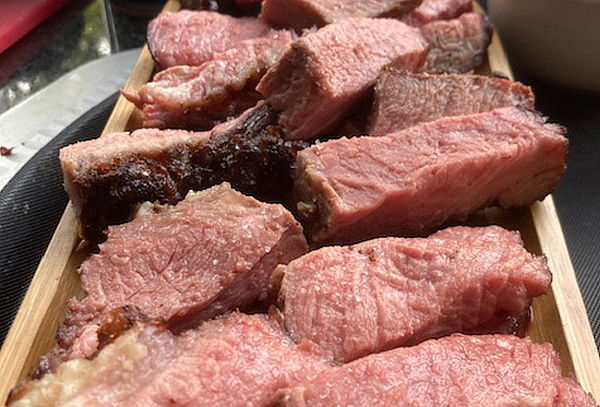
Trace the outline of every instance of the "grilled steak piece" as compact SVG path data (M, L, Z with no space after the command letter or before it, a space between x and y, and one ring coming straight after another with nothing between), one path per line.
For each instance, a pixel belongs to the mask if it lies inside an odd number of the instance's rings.
M451 220L461 220L480 208L495 205L505 208L526 205L544 197L556 186L565 169L567 142L562 128L548 123L537 113L520 108L510 107L474 115L445 118L415 126L399 132L380 137L361 137L328 141L303 150L297 156L295 175L295 197L299 216L315 242L333 242L350 243L377 236L422 234Z
M351 246L326 247L309 253L292 261L286 266L280 265L273 275L283 274L278 300L282 305L286 329L295 341L310 340L332 354L338 362L347 362L371 354L401 346L408 346L456 332L467 332L496 319L503 320L507 315L519 317L529 308L532 298L543 294L549 289L551 277L544 259L530 255L523 247L519 234L496 226L475 228L455 227L438 232L427 238L384 238L367 241ZM488 333L498 333L504 326L486 326Z
M294 386L312 378L329 365L311 344L294 345L276 322L264 315L233 314L205 323L199 329L187 331L177 336L152 324L137 324L106 347L92 360L73 360L65 363L53 374L49 374L40 380L32 381L13 396L11 407L32 406L56 407L61 406L110 407L265 407L279 388Z
M519 106L534 110L534 96L530 87L503 78L461 74L435 75L417 74L395 69L387 69L380 77L375 87L375 93L370 122L367 133L373 136L379 136L404 129L423 122L431 121L444 117L486 112L500 107Z
M466 13L456 19L448 21L437 21L425 25L420 29L423 35L431 45L431 47L421 71L432 73L463 73L468 72L480 66L484 59L488 47L491 41L492 29L484 16L476 13Z
M458 334L441 339L431 340L411 348L402 348L366 357L340 367L333 367L326 370L313 380L292 388L280 391L273 405L291 407L325 407L344 406L365 407L448 407L452 406L471 407L499 407L516 406L539 407L594 407L595 403L572 378L562 378L559 358L550 344L535 344L529 340L506 335L468 336Z
M149 23L147 39L150 51L157 64L164 68L180 65L199 65L212 59L215 54L228 50L241 41L266 35L270 29L268 25L256 18L249 17L237 18L214 12L206 11L185 11L162 13Z
M422 0L366 0L358 1L336 0L264 0L262 5L261 18L273 25L280 27L288 27L300 30L315 26L319 27L353 17L382 17L399 18L408 14L420 4Z
M179 130L142 129L131 133L120 133L110 134L94 140L77 143L62 149L60 155L67 191L75 209L80 225L80 233L83 238L95 242L104 240L106 225L124 223L131 218L132 211L138 204L146 201L173 204L183 199L188 190L201 190L225 181L231 182L235 189L267 201L279 200L290 195L292 185L290 168L294 161L297 149L302 147L304 143L284 141L281 130L277 125L277 113L267 105L260 103L256 108L250 110L239 118L220 126L209 133L196 133Z
M393 61L396 66L415 71L421 64L427 50L427 44L419 31L395 20L383 19L351 18L330 25L296 40L278 63L274 65L260 81L257 90L264 95L270 105L281 112L280 123L288 132L289 139L311 139L324 134L335 127L354 106L366 95L384 67Z
M464 13L471 12L473 8L473 0L423 0L419 6L405 17L401 20L412 26L418 27L431 22L441 20L447 20L457 18Z
M81 286L88 296L81 300L69 300L69 315L59 336L59 353L66 359L81 355L79 343L91 343L97 328L111 309L125 305L133 306L149 317L165 321L170 329L177 332L232 309L248 307L258 300L265 299L270 274L278 264L284 264L306 252L307 246L302 229L289 212L280 205L262 203L235 191L226 183L201 192L188 194L187 198L174 207L156 208L126 224L109 228L109 238L99 246L99 253L91 256L80 266ZM91 339L77 340L84 335L91 335ZM84 348L94 350L92 345Z
M227 51L214 55L212 60L199 66L176 66L159 72L152 81L141 87L140 91L120 91L124 96L143 111L144 127L169 128L184 128L194 130L207 130L222 122L239 115L245 110L254 106L262 96L255 90L257 83L271 65L275 63L285 51L293 39L293 35L287 31L279 31L260 38L242 41Z

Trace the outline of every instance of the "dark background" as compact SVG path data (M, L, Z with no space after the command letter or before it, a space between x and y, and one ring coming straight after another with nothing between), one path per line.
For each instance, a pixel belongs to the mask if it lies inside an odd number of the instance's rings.
M88 61L143 44L147 22L160 8L160 1L146 0L82 0L74 1L39 26L9 49L0 55L0 114L67 72ZM537 108L555 122L567 126L570 145L569 167L565 177L554 195L570 252L596 337L596 341L600 346L600 256L598 232L600 228L600 96L573 94L536 80L525 71L515 71L517 78L534 87L537 99ZM66 198L60 187L60 175L55 157L56 150L63 143L73 142L77 137L91 138L105 120L114 100L110 100L84 120L74 124L70 132L36 157L37 162L30 165L0 192L0 343L2 342L16 310L62 212ZM35 182L45 185L45 200L34 202L33 212L42 214L39 220L26 215L29 209L23 212L22 207L28 196L40 195ZM19 251L1 250L18 241L19 229L36 227L41 226L29 240L21 241Z

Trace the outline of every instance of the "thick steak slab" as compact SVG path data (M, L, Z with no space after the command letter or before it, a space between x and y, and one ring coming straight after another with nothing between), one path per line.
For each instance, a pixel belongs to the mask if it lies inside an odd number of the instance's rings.
M375 88L374 101L367 133L372 136L381 136L407 128L423 122L427 122L445 117L487 112L496 108L514 106L522 106L529 109L534 109L534 96L530 87L504 78L462 74L437 75L417 74L391 68L384 71L378 80Z
M557 184L565 169L567 142L562 128L548 123L537 113L520 108L511 107L498 109L485 113L440 119L381 137L361 137L328 141L301 151L297 157L295 176L295 194L298 212L314 241L354 242L377 236L423 234L449 220L461 220L480 208L496 205L504 208L527 205L546 196Z
M120 92L143 111L144 127L169 128L183 128L193 130L208 130L220 123L237 116L247 109L253 107L262 96L254 90L255 86L271 65L278 61L293 39L293 35L287 31L278 31L259 38L242 41L226 51L214 55L212 60L199 66L180 66L172 67L158 73L152 81L141 87L139 91Z
M340 367L330 368L311 381L290 389L281 391L274 405L282 407L332 407L343 406L366 407L518 407L595 407L595 403L573 379L561 377L560 360L550 344L539 345L513 336L466 336L457 334L450 337L428 341L412 348L402 348L366 357Z
M80 225L80 234L83 238L96 242L105 240L105 230L108 225L123 223L131 219L132 209L144 201L174 204L183 199L188 190L200 190L225 182L230 182L237 191L270 201L291 195L291 167L301 143L284 141L277 124L277 113L271 108L260 102L256 107L249 110L237 119L218 126L209 133L168 130L143 129L130 133L115 133L106 135L98 139L77 143L61 149L60 158L67 191L75 209Z
M324 134L337 125L344 117L361 99L375 82L381 71L387 65L392 63L401 68L415 70L420 67L428 46L419 31L395 20L384 19L351 18L327 26L315 32L304 36L295 41L277 64L272 67L262 79L257 88L265 97L270 105L281 112L280 123L288 132L287 137L291 139L311 139Z
M492 35L492 29L485 17L477 13L466 13L456 19L447 21L437 21L424 25L420 30L431 46L421 71L432 73L463 73L468 72L480 66L484 60Z
M456 18L464 13L471 12L473 8L473 0L423 0L421 4L414 10L401 20L412 26L418 27L431 22L441 20L447 20Z
M399 18L404 16L420 4L422 0L291 0L264 0L262 5L261 18L273 25L281 27L289 27L299 30L315 26L319 27L352 17L388 17Z
M381 238L349 246L326 247L309 253L277 269L275 275L284 273L278 300L282 305L286 329L296 341L311 340L330 353L340 362L347 362L369 354L398 347L417 344L425 340L460 332L467 332L507 316L518 316L526 312L532 298L543 294L550 288L551 276L544 259L530 255L523 247L519 234L496 226L479 228L455 227L438 232L427 238ZM486 327L488 333L504 333L502 325Z
M33 406L54 407L80 406L95 407L265 407L278 389L296 385L313 378L328 365L310 344L294 345L278 324L264 315L248 315L234 313L225 317L205 323L199 329L187 331L178 336L153 325L138 324L107 346L92 360L79 359L66 362L53 374L49 374L40 380L30 382L15 395L11 407Z
M282 205L262 203L235 191L226 183L201 192L188 194L185 200L173 207L146 209L143 214L127 224L111 227L107 241L99 246L99 252L86 259L80 268L81 285L87 296L81 300L71 299L68 305L68 316L58 335L58 346L48 356L47 370L52 370L57 361L90 356L95 352L95 337L98 326L105 321L110 310L126 305L135 307L151 318L165 321L169 328L176 331L196 326L201 322L231 310L246 307L266 298L270 275L278 264L284 264L306 252L307 246L301 227Z
M147 37L149 49L158 65L163 68L179 65L199 65L212 59L214 54L228 50L241 41L266 35L270 29L268 25L256 18L247 17L237 18L214 12L206 11L185 11L162 13L149 23Z

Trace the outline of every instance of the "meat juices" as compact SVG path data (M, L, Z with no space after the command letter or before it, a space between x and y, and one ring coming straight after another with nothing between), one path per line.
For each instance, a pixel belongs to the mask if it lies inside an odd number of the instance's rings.
M503 208L528 205L536 200L544 198L558 183L565 169L567 146L563 128L546 122L540 114L520 108L509 107L478 114L440 119L381 137L344 138L321 143L299 152L296 162L294 194L298 214L313 241L320 243L330 242L351 243L378 236L395 235L417 235L426 233L448 221L461 220L481 208L497 205Z
M272 67L262 79L257 88L271 106L280 112L280 123L287 132L288 139L310 139L323 135L337 125L344 117L367 93L385 66L391 63L398 67L414 70L420 67L427 51L428 45L419 31L395 20L385 19L350 18L330 25L297 39L277 64Z
M245 110L254 106L262 96L253 89L271 65L278 61L293 39L293 35L287 31L274 32L262 37L240 42L227 51L214 55L212 60L199 66L177 66L159 72L152 81L141 87L139 91L121 91L123 95L143 111L144 127L171 128L183 128L197 130L208 130L222 122L239 115Z
M534 109L534 96L530 87L504 78L462 74L433 75L412 73L391 68L384 71L375 85L375 94L367 132L370 136L380 136L405 129L423 122L428 122L445 117L487 112L496 108L514 106L522 106L528 109Z
M256 18L249 17L237 18L214 12L206 11L192 11L184 10L177 12L168 12L162 13L149 23L147 36L148 46L153 57L160 67L166 68L178 65L186 65L197 66L212 59L215 54L228 50L241 41L266 35L270 29L268 25Z
M154 325L138 324L102 350L93 360L72 360L61 365L55 374L49 374L38 381L31 381L15 395L10 407L65 407L69 406L108 407L266 407L278 389L296 385L313 378L328 365L324 358L310 344L294 345L276 322L264 315L248 315L235 313L204 323L201 327L176 336Z
M76 213L80 226L80 234L84 239L96 242L106 240L105 230L108 225L123 223L131 219L132 210L144 201L174 204L182 200L189 189L200 190L225 182L231 182L235 189L263 200L271 201L289 196L292 187L291 170L297 149L302 147L304 143L284 141L280 128L276 125L278 116L274 110L262 102L250 109L237 119L219 126L209 132L193 132L169 130L145 129L137 130L132 133L112 133L90 141L76 143L60 150L60 157L66 188Z
M477 13L467 13L454 20L446 21L437 21L421 26L421 32L431 46L424 64L421 70L430 73L466 73L480 66L485 58L488 47L491 41L492 29L485 17Z
M401 348L363 358L342 366L327 369L314 379L292 388L280 391L272 406L287 407L330 407L343 406L366 407L482 407L499 407L516 406L539 407L596 407L594 402L573 379L562 377L559 357L549 344L540 345L514 336L495 335L485 336L466 336L457 334L452 336L425 342L412 348Z
M47 358L63 360L81 355L74 351L77 339L85 333L93 332L111 309L125 305L133 306L149 317L165 321L170 329L177 332L234 309L247 307L266 296L270 276L277 264L284 264L306 252L307 246L302 229L289 212L280 205L262 203L235 191L226 183L201 192L188 194L187 198L175 206L140 216L126 224L109 228L108 240L99 246L99 253L89 257L80 267L81 285L87 296L81 300L71 299L68 306L69 315L59 336L58 358L51 355ZM49 368L57 363L51 361Z
M404 16L420 4L422 0L364 0L358 1L336 0L264 0L262 5L261 18L273 25L280 27L287 27L301 30L315 26L320 27L352 17L382 17L399 18Z
M472 330L508 316L518 317L527 311L533 297L544 294L550 287L551 275L543 258L533 256L524 249L519 234L496 226L480 228L456 227L438 232L426 238L384 238L367 241L351 246L326 247L306 254L277 269L275 275L283 273L279 295L286 329L295 341L310 340L332 355L339 362L345 363L367 355L402 346L414 345L429 339ZM487 333L502 332L502 324L487 327Z
M464 13L471 12L473 8L473 0L423 0L421 4L414 10L401 20L412 26L419 27L431 22L441 20L447 20L456 18Z

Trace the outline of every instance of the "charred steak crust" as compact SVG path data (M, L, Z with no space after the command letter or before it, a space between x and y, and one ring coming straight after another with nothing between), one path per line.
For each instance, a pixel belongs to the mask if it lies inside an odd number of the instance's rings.
M165 149L161 147L142 154L130 154L95 163L88 170L72 179L73 190L70 195L76 206L80 223L80 233L84 239L94 242L106 240L105 226L123 223L131 219L133 211L138 204L146 201L167 204L173 204L183 199L188 190L201 190L225 181L230 182L235 189L266 201L283 201L289 196L292 187L291 172L297 151L307 145L302 142L285 141L282 130L277 124L277 113L265 103L259 108L235 125L214 130L208 140L199 139L196 143L182 143ZM77 199L73 199L73 193L77 193Z

